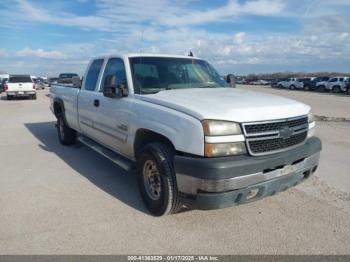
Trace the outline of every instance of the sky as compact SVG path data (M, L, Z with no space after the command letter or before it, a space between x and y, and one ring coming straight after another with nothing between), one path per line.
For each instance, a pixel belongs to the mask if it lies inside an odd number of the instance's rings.
M87 63L91 57L110 54L143 52L177 54L188 54L191 49L196 56L206 59L223 74L230 73L238 75L253 73L264 73L289 71L300 72L331 71L350 72L350 0L190 0L28 0L0 0L0 72L18 74L22 73L43 76L54 76L62 72L84 73Z

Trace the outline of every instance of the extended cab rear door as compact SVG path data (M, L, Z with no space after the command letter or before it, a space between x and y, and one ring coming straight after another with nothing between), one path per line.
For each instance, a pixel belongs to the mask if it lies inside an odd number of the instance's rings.
M81 132L89 137L94 139L98 136L98 132L94 127L94 119L96 115L97 105L96 107L96 102L98 94L98 83L104 62L104 58L93 59L88 67L81 89L78 96L78 110L79 124Z

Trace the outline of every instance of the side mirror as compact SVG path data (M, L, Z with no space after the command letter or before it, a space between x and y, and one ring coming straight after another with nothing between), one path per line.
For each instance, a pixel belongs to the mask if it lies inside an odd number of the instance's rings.
M128 95L126 87L126 81L125 81L121 84L115 84L117 83L117 79L115 75L108 75L105 80L104 83L103 91L103 95L110 98L121 97L126 96Z
M75 76L73 77L72 78L72 83L74 88L81 88L82 80L79 78L81 77Z
M104 96L106 97L113 98L117 97L117 90L116 90L117 88L113 86L104 86L103 93Z

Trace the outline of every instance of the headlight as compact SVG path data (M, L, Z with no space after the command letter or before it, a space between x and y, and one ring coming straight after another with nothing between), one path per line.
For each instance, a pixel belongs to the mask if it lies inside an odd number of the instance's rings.
M202 122L204 133L207 136L219 136L234 135L238 135L242 134L242 131L240 126L238 123L226 121L212 120L204 120Z
M244 142L235 142L233 143L229 143L205 144L205 156L208 157L217 157L224 156L239 155L246 154L246 147Z

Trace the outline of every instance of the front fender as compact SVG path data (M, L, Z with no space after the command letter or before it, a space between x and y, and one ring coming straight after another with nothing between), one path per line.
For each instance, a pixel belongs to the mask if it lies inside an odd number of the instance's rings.
M204 136L202 124L198 119L184 113L162 106L138 100L133 106L133 115L130 120L130 143L133 143L137 130L142 129L146 129L164 136L172 143L177 151L179 151L195 155L204 156Z

